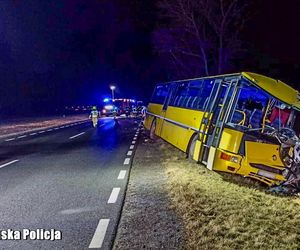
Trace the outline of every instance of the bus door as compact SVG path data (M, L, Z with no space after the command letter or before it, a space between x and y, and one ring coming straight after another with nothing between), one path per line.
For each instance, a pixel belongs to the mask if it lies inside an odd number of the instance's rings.
M163 130L163 126L164 128L166 122L165 120L166 112L170 102L172 99L175 93L177 88L177 84L173 83L174 84L170 84L167 96L165 99L162 109L161 113L162 123L160 127L159 127L157 131L158 135L164 138L163 133L162 135Z
M211 94L211 97L207 106L206 111L207 112L206 116L208 117L206 123L207 124L206 128L202 137L202 147L200 157L200 162L204 163L208 167L206 168L212 169L213 160L218 143L220 139L222 129L226 120L227 119L233 104L235 88L238 79L224 80L218 79L215 81L215 85Z

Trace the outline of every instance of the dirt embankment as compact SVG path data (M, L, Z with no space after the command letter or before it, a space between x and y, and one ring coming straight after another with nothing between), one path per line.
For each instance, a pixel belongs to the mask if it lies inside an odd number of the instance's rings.
M88 115L74 115L70 116L52 117L43 118L39 118L17 119L5 121L1 121L0 126L0 137L3 136L10 135L8 134L20 133L32 130L42 129L50 127L60 126L61 125L78 121L86 120L88 117Z

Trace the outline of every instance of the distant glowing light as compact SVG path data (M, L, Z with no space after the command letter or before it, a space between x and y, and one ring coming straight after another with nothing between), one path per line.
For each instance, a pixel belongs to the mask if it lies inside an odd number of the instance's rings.
M103 107L107 110L113 110L114 108L114 106L112 105L106 105Z
M116 88L116 86L112 85L110 87L111 90L115 90Z
M104 98L103 101L104 102L106 103L110 101L110 98Z

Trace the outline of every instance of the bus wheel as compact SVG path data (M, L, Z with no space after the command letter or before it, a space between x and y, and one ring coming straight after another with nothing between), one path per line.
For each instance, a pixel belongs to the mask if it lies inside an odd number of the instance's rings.
M193 157L194 155L195 148L197 139L197 135L195 135L197 134L193 135L190 141L187 154L187 157L189 160L193 160L194 161Z
M154 140L155 139L156 139L155 131L156 129L156 122L155 118L152 122L150 129L150 139Z

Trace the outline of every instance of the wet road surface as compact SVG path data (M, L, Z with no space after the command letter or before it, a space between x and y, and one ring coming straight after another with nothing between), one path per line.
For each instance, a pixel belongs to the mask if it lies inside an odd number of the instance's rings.
M35 231L39 229L48 230L52 229L60 231L62 240L3 240L3 231L0 235L0 249L84 249L93 248L110 249L113 241L125 191L130 166L136 145L137 130L139 121L132 118L115 120L111 118L100 119L97 129L92 127L90 121L82 122L24 134L14 137L3 138L0 142L0 190L1 194L0 209L0 230L17 230L29 229Z

